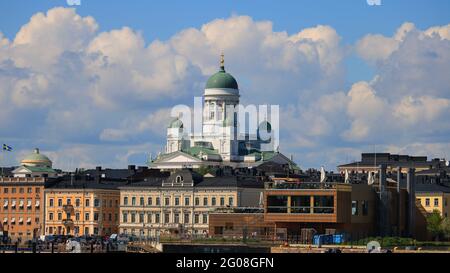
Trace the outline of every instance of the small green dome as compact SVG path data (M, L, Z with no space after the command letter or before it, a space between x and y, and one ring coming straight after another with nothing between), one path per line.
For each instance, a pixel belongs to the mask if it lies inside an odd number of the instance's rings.
M37 147L34 151L34 153L27 155L21 162L21 164L26 166L29 165L36 166L34 165L45 166L51 167L52 165L52 161L46 156L42 154L40 154L40 152L38 148Z
M181 120L178 118L177 118L172 121L170 123L168 127L169 128L183 128L183 124Z
M234 77L223 69L220 70L220 71L211 76L208 80L206 85L206 89L221 88L234 89L238 89L238 84Z
M264 120L266 121L261 122L258 129L260 130L258 131L267 131L265 132L270 133L272 129L272 128L271 124L268 121Z

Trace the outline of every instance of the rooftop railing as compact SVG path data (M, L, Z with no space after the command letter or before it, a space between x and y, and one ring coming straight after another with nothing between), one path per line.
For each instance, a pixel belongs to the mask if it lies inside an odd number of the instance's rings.
M337 189L338 186L346 185L348 185L343 183L329 182L323 182L325 183L317 182L266 182L265 185L265 189L274 190L330 190Z

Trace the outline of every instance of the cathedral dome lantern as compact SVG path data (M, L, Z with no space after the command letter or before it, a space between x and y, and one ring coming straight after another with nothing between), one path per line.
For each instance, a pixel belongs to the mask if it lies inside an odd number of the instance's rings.
M208 80L206 84L205 91L205 96L217 96L217 95L239 97L239 87L237 82L235 78L230 74L225 71L224 60L224 56L222 53L220 64L220 70L211 76Z
M175 118L177 119L172 120L169 125L168 128L183 129L183 125L182 121L179 118Z

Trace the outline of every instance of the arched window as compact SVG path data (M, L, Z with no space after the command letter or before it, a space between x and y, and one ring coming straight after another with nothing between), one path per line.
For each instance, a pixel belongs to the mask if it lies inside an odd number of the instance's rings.
M184 180L183 176L179 175L176 177L176 183L182 183Z

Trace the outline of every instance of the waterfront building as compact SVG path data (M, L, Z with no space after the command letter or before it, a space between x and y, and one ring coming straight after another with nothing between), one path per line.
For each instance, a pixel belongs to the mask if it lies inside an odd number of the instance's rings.
M131 234L139 236L175 236L196 235L207 236L209 228L209 214L213 209L221 208L253 207L258 205L264 185L253 177L248 178L235 176L204 177L191 170L185 169L175 171L168 177L150 177L141 182L137 182L120 187L120 233Z
M51 185L45 189L45 235L71 235L75 236L92 235L110 235L118 232L119 218L119 201L120 195L118 187L127 183L127 180L121 180L104 177L99 173L94 176L83 174L75 174L59 178Z
M57 177L57 171L52 168L52 161L36 148L34 152L24 157L21 161L21 165L10 172L10 176L4 176L0 177L0 230L13 240L20 239L24 241L36 238L44 233L44 189L49 177Z

